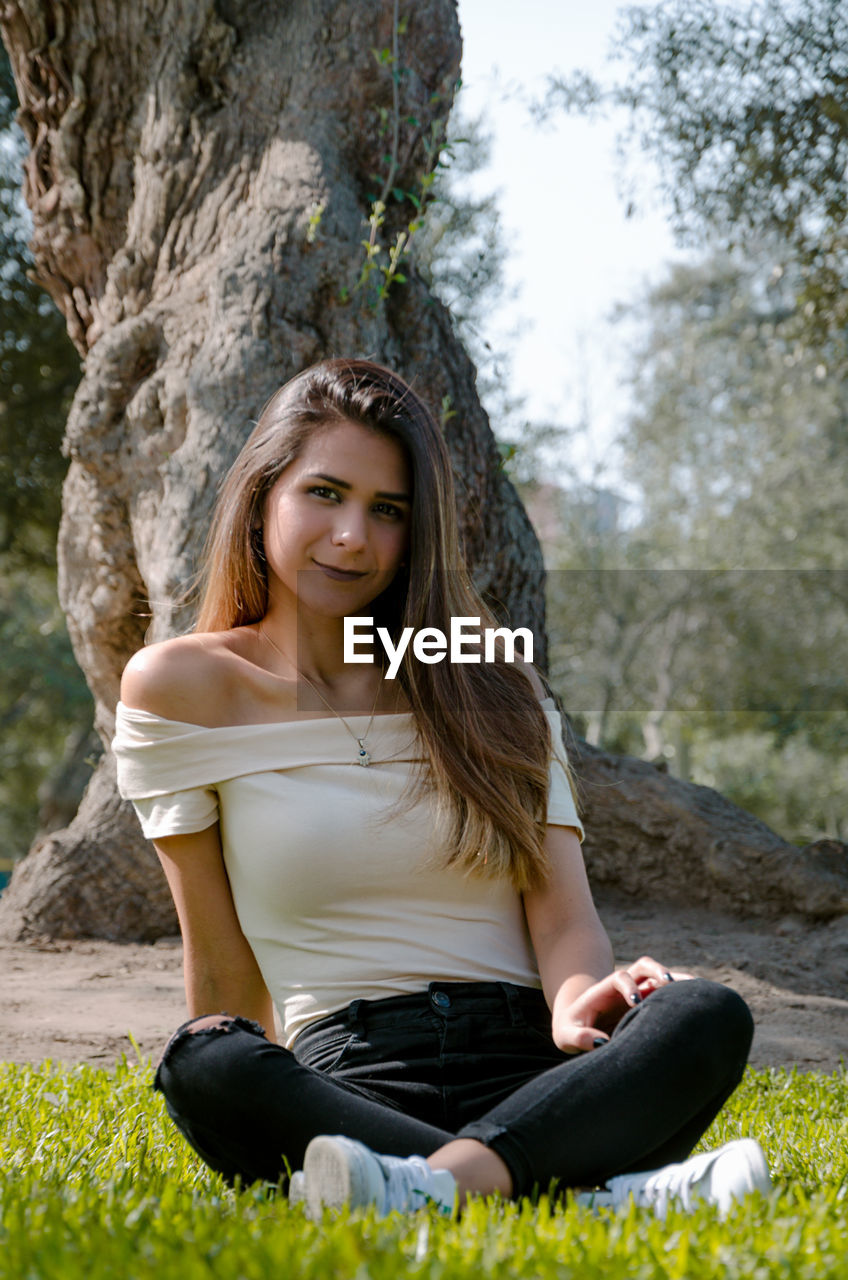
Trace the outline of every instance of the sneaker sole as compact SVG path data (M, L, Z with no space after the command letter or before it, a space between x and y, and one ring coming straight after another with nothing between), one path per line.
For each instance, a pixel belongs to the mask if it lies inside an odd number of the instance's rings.
M304 1156L304 1185L307 1215L311 1218L319 1218L324 1209L354 1208L365 1204L375 1204L379 1208L384 1185L382 1175L371 1170L368 1163L356 1149L331 1136L319 1136L310 1141Z

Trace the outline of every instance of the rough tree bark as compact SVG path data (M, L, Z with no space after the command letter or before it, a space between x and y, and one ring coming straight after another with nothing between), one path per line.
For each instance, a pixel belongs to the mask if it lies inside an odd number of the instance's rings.
M812 921L827 920L848 913L848 849L839 840L820 840L803 848L788 843L766 825L712 789L679 780L651 763L605 753L582 741L577 743L576 766L587 833L585 852L593 885L608 885L651 901L707 906L762 917L797 915Z
M117 799L109 747L121 668L151 627L155 640L188 628L191 618L183 603L217 486L267 396L287 377L327 354L371 354L412 379L437 412L449 396L445 430L457 474L466 545L478 584L506 605L513 621L544 635L543 573L538 541L499 465L499 455L474 387L474 370L452 332L449 317L413 272L378 305L353 289L363 262L362 242L371 193L381 186L415 191L432 161L431 140L442 132L459 72L460 39L454 0L420 0L404 7L397 68L373 55L394 46L396 5L387 0L362 5L342 0L144 0L0 0L0 28L12 62L30 147L24 191L34 215L33 249L38 277L63 312L86 367L68 422L66 443L70 459L60 540L60 590L76 653L95 697L97 729L108 748L73 822L32 849L3 898L0 925L6 934L148 939L176 928L164 880L130 810ZM685 820L690 802L626 765L587 755L584 773L616 767L637 780L625 799L615 786L590 810L599 832L612 831L625 884L632 855L649 863L673 857L669 823L655 819L670 795ZM753 849L779 878L787 847L770 833L755 839L739 817L745 837L736 843L731 819L721 833L743 861ZM701 876L710 864L716 833L708 818L691 823L690 855ZM409 207L390 199L382 235L388 245L409 217ZM592 844L603 878L616 878L599 846ZM623 846L634 822L640 837L632 849ZM838 910L848 910L843 880Z
M451 399L446 431L460 485L466 541L480 578L521 622L543 634L540 550L531 526L499 467L499 455L474 389L474 370L452 333L448 316L413 274L381 303L352 292L364 259L362 240L372 192L383 184L414 193L432 164L431 144L443 131L459 72L460 36L452 0L424 0L410 7L399 43L396 108L391 65L373 55L394 45L392 0L366 5L330 0L152 0L137 6L110 0L7 0L0 13L21 102L20 119L31 145L24 190L35 219L33 249L38 277L59 305L86 367L66 428L70 464L60 539L60 589L76 653L95 697L97 730L109 743L121 669L152 623L153 639L187 628L191 619L180 602L191 579L215 490L266 398L290 375L329 353L372 354L415 381L438 414L445 396ZM139 835L134 817L114 796L113 768L108 751L73 823L42 841L23 862L2 902L6 932L149 937L174 929L174 917L154 858ZM389 244L414 210L390 199L382 235ZM316 206L325 206L313 243L306 234Z

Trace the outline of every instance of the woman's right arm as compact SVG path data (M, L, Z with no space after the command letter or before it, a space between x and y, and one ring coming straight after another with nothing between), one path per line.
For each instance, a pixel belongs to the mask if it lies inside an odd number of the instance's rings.
M154 841L176 906L184 947L184 979L189 1016L224 1012L241 1015L262 1024L269 1040L274 1041L274 1019L271 999L252 950L240 927L222 855L218 823L200 832L162 837Z
M176 907L184 945L184 976L188 1009L191 1017L224 1012L245 1016L263 1025L270 1040L275 1039L272 1001L251 948L240 927L222 852L218 822L198 832L157 837L154 841ZM228 668L220 662L220 648L207 637L187 636L153 645L135 655L124 670L120 693L125 706L196 723L218 724L227 710L217 705L216 697L226 698Z

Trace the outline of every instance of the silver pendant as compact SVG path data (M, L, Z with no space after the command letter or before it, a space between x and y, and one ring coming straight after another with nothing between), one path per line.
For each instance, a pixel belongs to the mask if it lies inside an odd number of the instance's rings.
M359 744L358 763L364 767L367 767L370 763L370 756L364 745L364 739L357 739Z

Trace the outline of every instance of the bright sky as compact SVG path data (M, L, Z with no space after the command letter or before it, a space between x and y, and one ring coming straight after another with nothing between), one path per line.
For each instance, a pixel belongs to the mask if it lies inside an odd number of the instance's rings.
M584 410L591 427L577 462L587 480L593 464L605 461L627 405L626 391L619 385L625 365L621 348L624 335L606 319L616 303L642 292L646 284L663 276L665 263L681 259L662 209L646 210L629 219L616 183L615 125L563 116L544 130L531 121L522 102L503 91L510 83L541 96L547 73L582 68L601 72L622 0L529 0L508 4L492 0L458 0L464 42L463 81L467 113L485 112L495 136L491 166L476 179L482 190L498 192L507 241L511 247L509 279L520 286L520 294L500 323L492 323L490 340L512 354L512 389L526 397L526 415L532 419L574 423ZM519 337L509 336L519 319L526 328Z

